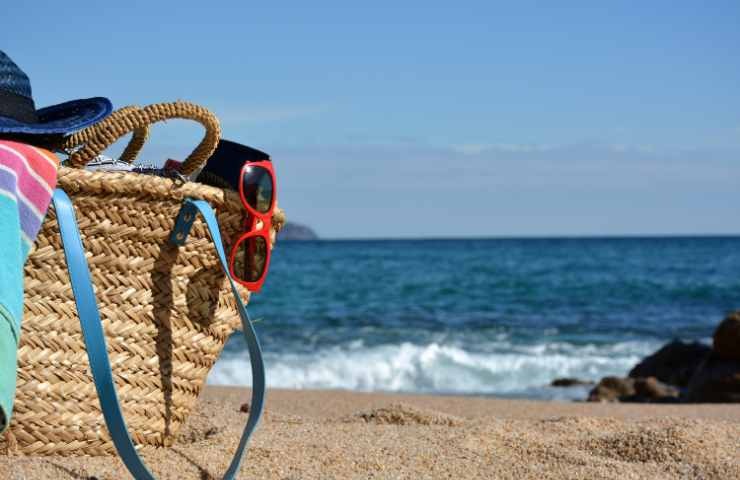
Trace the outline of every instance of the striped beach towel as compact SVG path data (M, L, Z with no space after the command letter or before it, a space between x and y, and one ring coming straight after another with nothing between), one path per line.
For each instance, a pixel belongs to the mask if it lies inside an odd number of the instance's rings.
M50 202L56 179L59 160L51 152L25 144L0 139L0 245L2 249L0 253L0 433L6 428L10 420L16 382L17 350L20 334L23 304L23 265L39 231Z

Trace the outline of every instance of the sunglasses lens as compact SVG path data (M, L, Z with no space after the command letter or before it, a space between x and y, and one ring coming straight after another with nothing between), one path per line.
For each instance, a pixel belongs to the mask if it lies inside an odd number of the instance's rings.
M247 282L256 282L262 277L266 265L267 247L265 239L260 236L245 238L237 247L234 262L234 274L237 279Z
M261 213L267 213L272 205L274 187L272 177L267 169L259 166L250 166L245 167L243 171L242 184L245 201L253 208Z

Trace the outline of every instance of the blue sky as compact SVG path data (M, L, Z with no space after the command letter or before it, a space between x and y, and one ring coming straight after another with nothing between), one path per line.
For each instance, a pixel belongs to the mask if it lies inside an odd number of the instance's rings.
M728 1L702 2L415 2L295 2L272 6L243 2L129 2L17 2L3 8L2 47L31 77L38 106L86 96L107 95L117 106L183 99L205 104L221 117L224 136L271 152L279 175L280 201L291 219L311 225L324 237L387 237L740 233L740 28L740 3ZM199 130L181 121L156 129L142 158L160 163L167 157L183 158L198 140Z

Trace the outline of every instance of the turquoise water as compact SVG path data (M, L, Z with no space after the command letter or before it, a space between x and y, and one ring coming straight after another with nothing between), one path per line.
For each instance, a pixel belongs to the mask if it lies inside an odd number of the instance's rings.
M715 326L727 311L740 308L740 237L690 238L437 240L281 242L274 252L269 278L263 292L254 296L250 308L265 350L269 384L277 388L338 388L360 390L479 394L544 398L577 398L585 393L576 389L555 389L547 386L553 378L567 375L594 380L608 374L624 375L639 359L672 338L708 340ZM208 380L215 384L242 384L250 382L242 338L233 336Z

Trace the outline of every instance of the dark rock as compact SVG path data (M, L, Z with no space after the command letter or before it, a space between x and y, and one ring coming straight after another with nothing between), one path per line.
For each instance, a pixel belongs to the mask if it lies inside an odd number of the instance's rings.
M674 402L678 401L680 393L678 389L674 387L661 382L654 377L642 378L636 378L604 377L589 394L588 401L595 402L635 402L639 403L666 402Z
M713 336L713 349L719 358L727 360L740 360L740 311L736 311L728 315L718 326Z
M577 378L571 378L558 378L553 380L550 385L554 387L569 387L587 385L592 385L596 382L586 380L582 380Z
M654 377L636 378L634 384L635 394L633 398L625 399L621 401L646 402L654 402L677 401L679 397L680 393L679 389L661 382Z
M317 240L319 237L310 227L295 223L289 222L284 225L278 233L277 238L278 242L286 240Z
M242 403L240 407L240 412L245 413L249 413L250 409L250 407L249 403Z
M640 362L627 374L632 378L641 378L654 377L661 382L681 387L686 387L695 371L711 352L711 347L697 342L685 343L678 340L674 340Z
M609 377L604 377L589 393L588 401L593 402L617 402L624 397L631 397L635 395L635 379L631 378Z
M696 403L740 403L740 361L723 359L717 353L713 353L700 367L691 378L686 395L686 401Z

